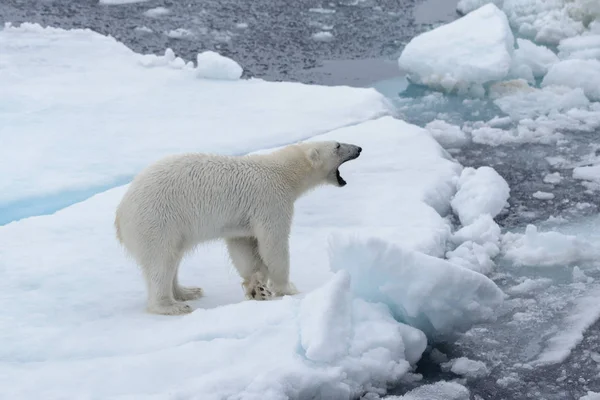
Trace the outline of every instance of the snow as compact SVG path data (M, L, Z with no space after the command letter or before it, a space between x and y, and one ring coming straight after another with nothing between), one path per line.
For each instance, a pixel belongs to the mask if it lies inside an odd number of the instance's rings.
M213 51L205 51L197 55L197 64L196 73L197 77L205 79L224 80L238 80L241 76L243 72L243 68L238 63L231 59L223 56Z
M468 143L468 137L458 126L450 124L442 120L435 119L424 126L434 138L445 148L458 148Z
M333 40L334 37L332 33L327 31L319 31L321 32L313 33L312 38L316 41L327 42Z
M482 361L471 360L465 357L461 357L456 359L451 360L446 363L442 364L442 369L449 369L452 373L466 377L471 379L476 378L480 378L488 375L489 371L485 363L481 362Z
M498 244L501 236L501 230L497 223L493 219L491 215L484 213L478 217L470 224L461 228L453 234L451 240L456 244L460 244L468 241L472 241L479 244L492 243Z
M587 97L593 101L600 101L600 60L564 60L553 65L549 70L542 82L542 87L552 85L560 85L569 87L582 89Z
M351 290L355 295L368 301L386 304L396 319L421 330L430 337L442 337L462 331L476 323L491 320L495 317L494 312L503 302L503 293L493 282L483 275L453 264L445 260L414 251L377 238L357 238L358 233L333 236L331 240L330 264L333 271L348 271L352 277Z
M532 196L533 197L540 200L551 200L555 198L555 196L553 193L540 191L537 191L533 193Z
M268 82L257 79L230 81L197 78L204 71L215 77L214 64L228 66L219 73L231 79L241 73L237 65L203 52L199 69L177 57L170 48L161 56L136 54L114 39L86 30L66 30L41 27L35 24L22 24L20 28L8 26L0 32L2 106L5 111L0 116L0 137L11 138L0 149L0 208L0 224L36 212L52 212L61 207L86 198L97 191L125 183L136 173L151 162L169 153L198 150L231 154L240 154L287 143L389 114L391 109L387 100L373 89L316 86L297 83ZM14 135L16 126L21 134Z
M505 207L510 194L510 188L504 179L491 167L484 166L477 169L470 167L463 169L457 185L458 190L451 203L452 208L459 218L461 223L465 226L471 224L482 214L488 214L492 217L497 216Z
M573 307L565 317L563 323L564 327L553 336L546 340L546 347L532 363L534 366L549 365L563 362L571 353L571 350L577 346L582 341L585 330L600 318L600 302L597 301L600 296L600 286L595 289L589 291L575 299L573 303Z
M413 82L449 92L482 94L483 84L505 78L511 68L514 39L508 22L504 13L491 3L457 20L424 33L412 39L403 50L398 60L400 68L408 74L408 78Z
M596 181L600 181L600 165L595 165L593 166L587 166L577 167L573 169L573 178L583 180Z
M600 400L600 392L587 391L587 393L586 395L579 398L579 400Z
M600 34L591 34L589 35L581 35L561 40L558 46L559 53L558 56L562 59L595 59L600 60Z
M507 232L502 238L502 243L501 250L504 257L518 266L522 265L544 267L570 265L576 263L587 261L591 261L600 254L598 248L588 241L573 235L568 235L555 231L539 232L536 226L528 224L524 234L519 233Z
M449 382L442 381L431 384L421 386L413 390L402 396L390 396L386 398L390 400L469 400L470 391L466 387L454 382Z
M149 9L143 13L144 16L152 18L160 17L161 16L170 13L170 9L163 7L157 7Z
M548 48L543 46L539 46L526 39L517 38L517 43L518 47L514 53L514 61L516 65L523 65L527 67L534 78L543 77L547 72L549 67L558 62L559 60L558 56Z

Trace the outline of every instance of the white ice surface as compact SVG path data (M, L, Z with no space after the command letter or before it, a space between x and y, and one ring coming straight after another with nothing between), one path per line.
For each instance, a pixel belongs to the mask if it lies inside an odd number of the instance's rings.
M600 101L600 60L576 60L572 59L559 62L553 65L549 70L542 82L542 87L552 85L560 85L569 87L582 89L588 98L593 101Z
M594 166L589 166L577 167L573 169L573 178L583 180L596 181L600 181L600 165L596 165Z
M237 154L288 143L341 127L355 124L390 113L386 99L373 89L316 86L293 83L266 82L258 79L225 82L197 78L198 70L168 50L164 56L140 55L113 39L87 30L65 30L24 24L19 28L7 27L0 31L0 85L2 89L0 123L0 160L0 210L24 199L41 199L45 196L124 183L142 168L159 157L175 152L200 151Z
M581 35L562 40L558 46L559 56L562 59L595 59L600 60L600 34L591 34L589 35Z
M600 255L600 249L592 243L583 238L554 231L539 232L537 227L533 225L528 225L524 234L518 233L508 232L503 235L501 250L504 257L513 263L518 266L526 265L543 267L569 265L581 262L591 261Z
M452 208L459 218L461 223L465 226L472 223L483 214L489 214L492 218L499 214L507 204L510 193L510 189L506 181L492 168L485 166L477 169L470 167L463 169L462 173L457 185L458 190L451 203Z
M197 59L196 76L200 78L220 80L238 80L241 76L243 72L243 68L235 61L227 57L225 57L213 51L205 51L198 54Z
M425 125L425 127L436 140L445 148L456 148L461 147L468 143L468 137L458 126L450 124L442 120L434 120Z
M247 399L281 399L291 397L343 398L399 379L420 356L426 345L424 333L395 321L388 306L394 306L394 316L403 305L398 297L379 305L362 296L364 274L370 277L373 269L378 269L377 277L393 289L409 284L407 309L416 316L425 315L446 332L489 318L502 299L500 290L487 278L417 251L442 255L451 230L437 210L448 210L456 179L461 169L424 129L386 117L314 137L309 140L340 139L363 146L361 158L341 167L348 184L345 188L323 187L298 200L291 240L291 279L302 292L299 296L268 302L244 301L239 279L221 243L206 244L184 260L181 270L183 284L198 284L205 289L205 297L193 303L196 312L182 317L155 316L144 313L145 290L138 268L124 256L115 239L112 223L115 208L126 187L112 189L50 215L29 218L0 227L0 268L5 271L0 286L4 301L0 311L0 328L0 384L11 398L79 398L91 395L105 398L121 396L144 397L176 396L218 399L230 396ZM330 249L336 269L347 269L333 276L328 264L327 238L331 234L368 235L403 245L403 262L395 257L397 250L365 248L364 242ZM419 290L398 275L398 261L418 282Z
M600 303L598 300L600 297L600 286L573 300L574 305L561 323L562 327L560 331L546 341L545 348L532 364L537 366L561 363L571 354L572 349L582 341L584 331L600 318Z
M455 374L463 376L467 378L478 378L486 376L489 374L489 370L484 362L470 359L465 357L461 357L459 358L453 359L441 365L443 369L449 368L448 369Z
M468 389L460 384L453 382L440 381L432 384L421 386L409 392L402 396L391 396L386 399L390 400L469 400L470 393Z
M514 39L508 22L504 13L491 3L457 20L424 33L412 39L403 50L398 60L400 69L406 72L412 82L447 91L470 92L481 93L483 89L482 84L492 81L497 81L506 77L511 67Z
M170 13L170 9L163 7L157 7L149 9L143 13L145 17L156 18L166 14Z
M532 76L536 78L543 77L547 72L549 67L558 62L559 60L557 55L545 46L539 46L532 42L526 39L517 38L517 43L518 47L515 51L513 60L517 66L524 65L531 71Z

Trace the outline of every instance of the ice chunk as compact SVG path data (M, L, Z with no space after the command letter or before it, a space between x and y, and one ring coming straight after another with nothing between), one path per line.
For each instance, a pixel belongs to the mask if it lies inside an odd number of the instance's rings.
M190 38L195 36L193 32L191 30L183 28L178 28L166 32L165 35L173 39L181 39Z
M155 7L144 12L144 15L148 17L154 18L162 16L170 13L170 10L164 7Z
M501 230L497 223L493 219L490 214L483 214L478 217L469 225L463 227L453 234L451 240L456 244L460 244L467 241L472 241L479 244L492 243L499 244L501 234Z
M473 324L494 318L494 311L503 302L503 293L493 282L483 275L452 264L445 260L408 250L377 238L359 239L350 235L334 235L330 242L330 265L333 271L347 270L352 277L351 291L356 296L372 302L381 302L388 306L397 320L408 324L421 330L431 337L450 335L470 328Z
M197 64L196 73L199 78L219 80L236 80L240 78L243 72L243 68L238 63L231 59L223 56L213 51L205 51L197 55Z
M562 177L560 173L558 172L553 172L555 173L550 173L544 176L543 181L544 183L553 184L557 184L561 182L562 181Z
M349 290L350 284L350 275L345 271L340 271L324 286L308 294L302 301L299 312L300 328L300 342L308 359L319 362L332 362L347 354L350 339L347 335L351 330L351 302Z
M583 339L583 333L600 318L600 303L597 298L600 298L600 287L596 288L582 295L575 300L573 309L569 314L565 316L558 331L546 341L546 346L544 350L532 364L535 366L555 364L563 362L570 354L572 349L576 347Z
M484 243L483 245L470 241L466 241L455 249L446 253L446 258L452 263L483 274L489 274L493 269L495 265L492 259L498 255L500 251L498 245L491 243Z
M551 67L541 83L542 87L552 85L560 85L575 88L581 88L589 99L595 101L600 101L600 60L566 60L555 64Z
M600 400L600 392L587 391L587 394L579 398L579 400Z
M458 182L458 190L451 203L452 209L458 216L462 224L466 226L476 221L478 217L484 214L489 214L492 218L499 214L507 204L510 193L509 187L505 180L491 167L484 166L477 169L470 167L464 169Z
M525 234L507 232L502 238L502 243L501 250L504 256L516 265L541 266L558 266L567 265L579 262L592 260L600 255L598 249L589 242L585 240L572 235L568 235L553 231L543 232L538 232L537 227L531 224L526 227Z
M482 85L488 82L501 80L506 77L511 67L514 39L504 13L492 4L488 4L457 20L424 33L412 39L405 47L398 60L400 68L407 73L410 80L415 83L450 92L455 90L462 93L474 91L480 94L483 89Z
M600 181L600 165L593 166L589 166L579 167L574 168L573 173L573 178L583 180L596 181Z
M523 295L549 287L552 283L552 280L547 278L532 279L527 278L523 282L508 289L507 292L512 295Z
M515 121L520 121L527 118L533 118L553 112L562 112L579 107L587 107L590 103L584 92L581 88L571 88L564 86L547 86L542 89L529 88L499 97L493 101L500 109L511 117Z
M445 148L452 148L461 147L467 143L468 143L468 139L465 133L458 126L450 124L442 120L435 120L428 123L425 127L438 142Z
M572 276L573 282L579 282L590 283L594 281L594 278L590 277L587 276L584 271L582 271L578 266L574 266L572 273Z
M478 361L469 359L465 357L461 357L459 358L450 360L446 363L442 364L442 369L448 369L455 374L463 376L470 379L476 378L480 378L488 375L489 371L485 363Z
M533 197L540 200L551 200L555 198L555 196L553 193L540 191L537 191L533 193L532 196Z
M514 53L514 62L518 65L524 65L528 67L535 78L543 77L547 72L549 67L558 62L559 60L558 56L549 49L547 47L539 46L526 39L517 38L518 47Z
M559 57L562 59L595 59L600 60L600 34L594 35L581 35L565 39L561 41L558 47L559 53Z
M470 393L467 388L455 382L440 381L435 383L421 386L413 390L402 396L392 396L386 397L386 399L393 400L469 400Z
M332 33L328 31L323 31L315 33L312 36L313 40L317 41L326 42L333 41L334 37Z

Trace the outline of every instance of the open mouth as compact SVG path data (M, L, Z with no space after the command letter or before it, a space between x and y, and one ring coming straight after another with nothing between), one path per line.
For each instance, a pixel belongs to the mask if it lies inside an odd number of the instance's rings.
M336 170L336 177L338 185L341 187L345 186L347 183L342 177L339 170L339 166ZM339 165L341 166L344 163L355 159L359 157L360 153L360 151L355 154L351 156L343 162Z

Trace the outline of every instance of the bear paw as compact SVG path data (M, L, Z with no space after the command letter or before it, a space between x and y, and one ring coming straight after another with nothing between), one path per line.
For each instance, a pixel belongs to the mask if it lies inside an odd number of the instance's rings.
M187 304L180 302L176 302L169 304L155 304L148 307L148 311L151 313L163 315L182 315L191 313L193 311L192 307Z
M199 298L203 296L203 289L198 287L184 287L180 286L174 290L174 298L179 301L185 301L194 300Z
M260 285L255 286L253 290L250 293L251 298L255 300L262 301L267 300L273 297L273 293L263 284L258 284Z

